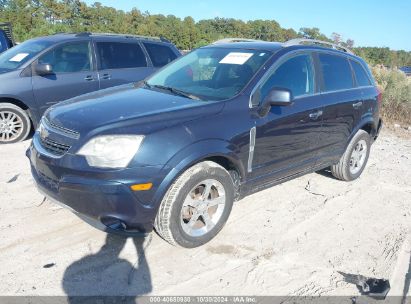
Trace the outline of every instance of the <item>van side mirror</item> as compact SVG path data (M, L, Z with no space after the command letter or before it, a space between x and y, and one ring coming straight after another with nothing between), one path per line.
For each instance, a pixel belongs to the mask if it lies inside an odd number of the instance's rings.
M39 76L44 76L48 75L53 74L53 69L51 65L49 64L38 64L35 66L35 70L36 74L41 75Z
M263 103L267 105L274 106L288 106L292 104L292 94L290 90L282 88L273 88L265 98Z

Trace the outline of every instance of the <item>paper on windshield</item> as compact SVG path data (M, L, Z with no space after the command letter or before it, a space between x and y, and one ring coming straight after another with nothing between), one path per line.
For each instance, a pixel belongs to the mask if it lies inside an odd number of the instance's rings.
M224 64L233 64L242 65L249 59L253 56L253 53L247 53L235 52L231 52L223 58L219 63Z
M8 60L11 62L20 62L30 54L28 53L20 53L16 55L10 59Z

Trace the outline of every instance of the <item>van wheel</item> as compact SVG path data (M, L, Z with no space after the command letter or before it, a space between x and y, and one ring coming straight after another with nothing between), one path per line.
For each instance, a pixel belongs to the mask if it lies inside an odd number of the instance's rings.
M228 171L216 163L210 161L206 161L195 165L188 169L173 183L164 197L155 220L154 226L158 234L170 244L190 248L198 247L206 243L216 236L223 227L227 220L231 211L234 199L234 187L232 179Z
M371 144L370 140L370 136L367 132L363 130L359 130L352 139L343 155L340 160L336 165L331 166L331 171L333 176L341 180L347 181L351 181L357 179L362 173L365 167L369 157L370 150Z
M8 103L0 103L0 144L4 144L20 142L27 138L30 132L31 128L31 124L30 119L26 112L22 109L14 104Z

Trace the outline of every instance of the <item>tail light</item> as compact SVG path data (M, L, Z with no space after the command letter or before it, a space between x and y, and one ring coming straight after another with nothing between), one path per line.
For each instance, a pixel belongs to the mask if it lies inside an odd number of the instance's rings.
M380 108L382 104L382 90L378 88L377 89L378 92L377 101Z

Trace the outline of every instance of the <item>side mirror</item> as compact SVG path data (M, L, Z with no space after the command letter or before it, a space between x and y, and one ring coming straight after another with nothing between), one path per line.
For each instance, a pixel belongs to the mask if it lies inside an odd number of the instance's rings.
M263 103L271 106L288 106L292 104L292 94L290 90L281 88L273 88L266 97Z
M48 75L53 74L53 69L51 65L49 64L38 64L35 66L35 70L36 74L41 75L39 76L44 76Z

